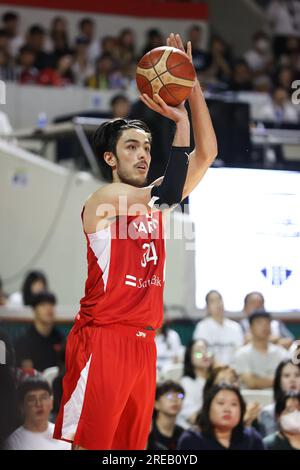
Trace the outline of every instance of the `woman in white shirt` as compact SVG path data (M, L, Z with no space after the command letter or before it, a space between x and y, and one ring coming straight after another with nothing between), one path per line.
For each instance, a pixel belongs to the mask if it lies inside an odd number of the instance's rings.
M181 380L181 384L185 391L185 396L182 410L178 418L178 422L181 426L186 428L193 424L194 420L202 405L202 400L203 390L206 380L212 369L214 360L213 358L213 354L208 348L207 342L202 339L198 339L192 341L188 346L186 350L184 364L184 375Z

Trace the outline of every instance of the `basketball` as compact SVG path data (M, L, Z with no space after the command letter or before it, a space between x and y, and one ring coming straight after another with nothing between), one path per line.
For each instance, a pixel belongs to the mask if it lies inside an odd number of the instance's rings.
M194 85L196 75L194 67L185 53L180 50L173 47L163 46L151 50L142 57L137 66L136 75L136 80L139 91L146 94L151 98L157 93L168 105L176 106L183 102L189 95Z

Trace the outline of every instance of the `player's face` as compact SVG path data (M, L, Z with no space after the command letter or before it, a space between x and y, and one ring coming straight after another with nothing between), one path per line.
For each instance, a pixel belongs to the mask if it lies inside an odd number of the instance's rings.
M137 187L141 187L145 186L151 160L150 149L151 151L150 135L143 130L135 129L129 129L123 132L117 143L116 152L117 161L116 164L116 175L114 175L114 181L120 181Z

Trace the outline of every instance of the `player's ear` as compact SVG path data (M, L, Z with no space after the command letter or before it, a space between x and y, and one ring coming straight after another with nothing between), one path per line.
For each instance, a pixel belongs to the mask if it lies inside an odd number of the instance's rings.
M113 169L116 167L117 160L115 155L111 152L105 152L103 157L106 163Z

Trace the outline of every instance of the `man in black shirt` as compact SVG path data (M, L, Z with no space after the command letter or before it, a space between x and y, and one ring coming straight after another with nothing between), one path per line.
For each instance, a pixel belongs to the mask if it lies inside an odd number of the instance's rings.
M18 339L15 345L17 366L25 368L33 368L39 371L42 371L49 367L57 366L59 362L59 355L64 343L64 337L54 325L55 321L55 310L56 298L52 293L44 291L37 294L32 300L32 304L34 316L34 320L33 325L29 327L25 335Z
M182 427L176 425L176 418L181 410L185 392L181 385L172 381L167 381L158 385L156 391L156 396L155 407L152 430L151 431L148 442L148 450L176 450L178 441L184 430Z

